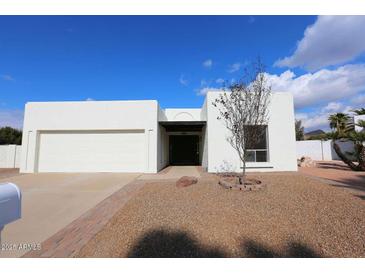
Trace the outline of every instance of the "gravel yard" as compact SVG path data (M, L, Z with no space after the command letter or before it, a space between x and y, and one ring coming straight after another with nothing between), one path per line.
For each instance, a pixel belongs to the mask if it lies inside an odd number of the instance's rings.
M343 189L330 186L296 173L273 173L251 176L263 181L267 186L262 190L251 192L241 192L222 189L213 176L204 176L194 185L184 188L177 188L175 184L176 180L166 181L152 181L144 186L109 222L80 252L76 257L365 257L365 202Z

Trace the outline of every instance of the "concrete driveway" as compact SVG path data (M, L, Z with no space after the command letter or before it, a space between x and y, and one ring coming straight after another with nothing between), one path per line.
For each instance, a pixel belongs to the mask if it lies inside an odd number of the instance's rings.
M28 174L4 178L0 178L0 182L5 182L9 181L18 185L22 191L22 218L19 220L6 226L2 233L2 247L8 249L14 246L19 247L19 244L35 247L84 213L121 188L136 179L141 174L131 173L83 173L79 174L59 173L43 173L41 174ZM21 256L29 250L1 250L0 257L17 257Z

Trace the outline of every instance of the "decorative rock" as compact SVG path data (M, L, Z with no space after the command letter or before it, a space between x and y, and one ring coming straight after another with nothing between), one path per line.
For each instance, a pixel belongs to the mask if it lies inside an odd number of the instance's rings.
M302 157L298 162L298 166L301 167L316 167L316 162L309 157Z
M189 186L193 184L196 184L198 180L196 177L194 177L184 176L180 178L176 183L176 187L180 188Z
M231 178L223 177L219 180L218 184L222 187L226 189L236 190L245 191L250 191L262 189L264 186L261 181L254 179L247 179L246 177L246 181L245 184L238 184L238 178L235 178L233 181Z

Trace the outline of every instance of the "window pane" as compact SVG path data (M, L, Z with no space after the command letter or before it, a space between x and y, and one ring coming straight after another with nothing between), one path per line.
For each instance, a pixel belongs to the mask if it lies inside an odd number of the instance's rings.
M245 126L245 130L249 132L247 135L249 139L250 140L246 140L247 147L245 148L250 149L267 149L267 135L266 137L267 130L267 126ZM253 135L255 139L251 139L252 137Z
M247 151L246 157L246 161L249 162L255 162L255 151Z
M267 151L256 151L256 162L267 162Z

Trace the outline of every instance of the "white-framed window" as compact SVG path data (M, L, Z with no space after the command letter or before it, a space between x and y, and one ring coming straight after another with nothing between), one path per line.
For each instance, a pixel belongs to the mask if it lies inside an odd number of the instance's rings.
M248 162L268 162L268 139L267 128L266 124L261 126L257 126L261 132L262 133L258 136L259 138L252 145L251 147L247 147L247 151L246 160Z

